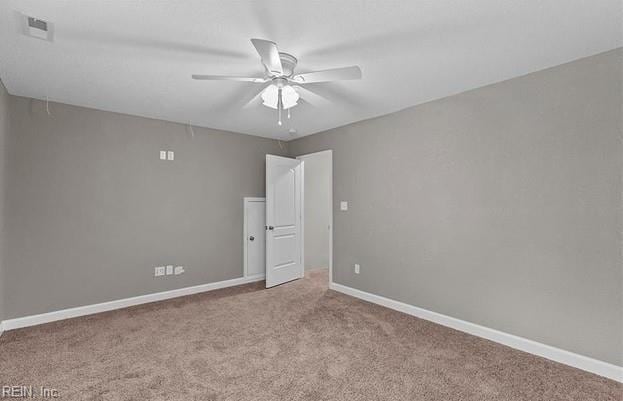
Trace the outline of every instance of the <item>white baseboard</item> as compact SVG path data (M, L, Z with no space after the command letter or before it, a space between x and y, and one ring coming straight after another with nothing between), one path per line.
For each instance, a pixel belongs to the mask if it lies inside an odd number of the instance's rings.
M252 275L244 277L249 283L252 282L261 281L265 279L265 274L255 274L257 275Z
M153 302L220 289L264 280L264 275L254 275L256 276L244 277L177 289L106 302L66 309L40 314L10 319L0 322L0 333L2 330L10 330L42 324L60 320L93 314Z
M623 367L598 360L517 336L455 318L380 296L335 283L330 283L329 288L336 291L373 303L442 325L448 327L483 338L526 352L605 377L623 383Z

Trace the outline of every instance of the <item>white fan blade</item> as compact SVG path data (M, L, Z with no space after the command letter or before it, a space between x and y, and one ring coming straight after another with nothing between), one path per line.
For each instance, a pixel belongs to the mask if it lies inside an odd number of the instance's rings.
M326 82L344 80L357 80L362 78L362 73L360 67L356 66L351 66L349 67L345 67L312 72L295 75L293 78L294 81L301 84L308 83Z
M299 94L301 98L310 104L316 107L321 107L329 104L329 101L325 98L310 90L297 85L293 87Z
M267 40L259 39L251 39L252 44L253 44L261 58L262 62L268 71L272 74L283 75L283 70L278 49L276 43Z
M257 104L259 99L264 91L270 84L263 86L251 99L242 106L242 108L248 108Z
M263 83L267 81L263 78L243 77L236 76L232 76L210 75L202 75L192 74L192 78L196 80L220 80L237 81L244 82Z

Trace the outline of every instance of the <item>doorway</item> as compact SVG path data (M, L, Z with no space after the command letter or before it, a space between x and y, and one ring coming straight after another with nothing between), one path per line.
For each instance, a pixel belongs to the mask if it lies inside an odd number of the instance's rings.
M328 150L291 158L266 154L265 243L265 281L268 288L308 276L328 284L332 283L333 259L333 181L332 150ZM249 230L248 216L245 212L245 246L249 247L252 234ZM245 264L252 265L248 260L250 253L245 253ZM250 269L245 266L245 275L250 273ZM259 257L259 252L254 254Z
M332 282L332 263L333 211L332 186L333 176L332 149L308 154L296 157L304 163L303 176L303 203L304 223L303 232L304 254L304 268L306 273L326 269L328 281Z

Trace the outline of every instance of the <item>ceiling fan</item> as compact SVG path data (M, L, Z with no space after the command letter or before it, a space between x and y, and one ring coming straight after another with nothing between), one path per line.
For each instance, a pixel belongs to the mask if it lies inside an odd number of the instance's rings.
M262 97L263 105L278 110L278 125L282 125L282 111L287 110L290 119L290 109L298 104L298 101L301 97L309 103L317 105L325 101L325 99L301 86L306 84L344 80L354 80L361 79L362 73L359 66L353 66L296 74L294 71L298 61L296 57L278 50L276 43L261 39L251 39L252 43L260 56L265 72L263 77L251 77L208 75L191 75L194 80L224 80L265 84L261 90L248 104L253 103L258 97Z

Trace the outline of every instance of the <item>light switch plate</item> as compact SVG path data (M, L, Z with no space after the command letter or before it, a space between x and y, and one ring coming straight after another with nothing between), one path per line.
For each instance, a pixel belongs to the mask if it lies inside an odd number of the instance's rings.
M340 210L343 211L347 211L348 209L348 202L346 201L341 201L340 204Z
M171 265L167 265L166 268L166 274L168 275L172 275L173 273L173 266Z
M355 264L354 266L354 270L355 274L360 274L360 266L359 264Z
M166 160L167 158L167 152L165 151L160 151L160 160Z
M174 152L172 151L168 151L167 153L167 157L170 161L174 160Z

